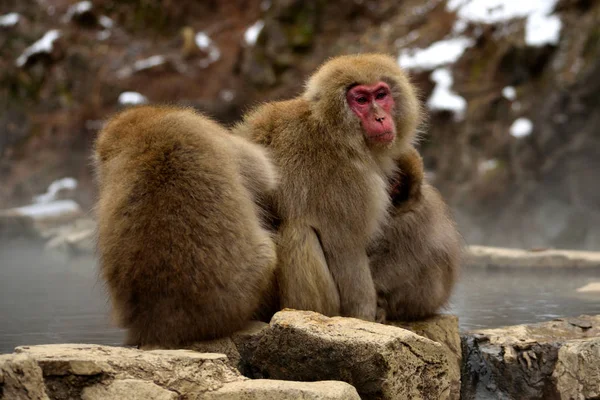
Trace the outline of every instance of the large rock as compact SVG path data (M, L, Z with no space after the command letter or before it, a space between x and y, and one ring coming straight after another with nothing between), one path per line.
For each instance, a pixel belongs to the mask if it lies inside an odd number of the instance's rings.
M176 400L180 398L176 392L165 389L149 381L130 379L116 380L105 383L100 383L84 388L81 397L82 400L111 400L116 399L139 400Z
M359 400L360 398L355 388L344 382L332 381L310 382L300 382L269 380L257 379L230 383L224 386L219 390L205 394L203 398L209 400L294 400L298 399L307 400Z
M0 400L48 400L46 393L41 369L33 359L25 355L19 355L11 354L9 355L0 355Z
M600 398L600 338L594 338L567 342L560 349L558 353L558 358L553 375L559 395L561 399L595 399Z
M596 340L600 335L600 316L581 316L577 318L565 318L543 323L473 331L463 336L463 348L464 360L462 382L462 399L495 399L499 398L516 399L551 399L558 398L560 389L552 377L556 366L561 371L566 370L575 371L592 371L594 367L588 367L588 362L592 362L596 356L586 357L586 361L580 365L574 365L572 361L573 354L589 346L569 344L561 357L563 361L558 364L560 347L568 341L579 339ZM569 392L570 383L568 377L563 375L559 380L563 391ZM588 382L594 381L581 377ZM557 372L559 378L561 373Z
M59 345L25 346L16 348L15 352L29 356L36 361L42 370L48 395L53 399L76 398L86 396L90 399L109 398L111 394L125 388L134 392L136 388L158 399L169 398L171 391L181 396L192 395L196 396L205 392L217 390L227 383L245 379L230 365L225 355L221 354L198 353L190 350L162 350L144 351L128 348L92 345L63 344ZM112 384L117 380L129 380L123 383ZM165 390L159 390L155 385Z
M460 399L462 355L461 342L458 323L458 317L451 315L437 315L424 320L408 322L393 321L389 321L388 324L406 329L439 343L446 349L448 358L451 362L449 367L448 374L451 384L451 399Z
M480 246L468 246L468 265L482 267L531 267L554 268L573 268L600 267L600 252L549 249L533 250L514 249Z
M440 344L404 329L350 318L329 318L314 312L285 310L275 314L248 362L256 378L265 378L302 381L341 380L354 386L363 399L390 399L409 398L442 399L449 398L451 389L450 364L446 349Z

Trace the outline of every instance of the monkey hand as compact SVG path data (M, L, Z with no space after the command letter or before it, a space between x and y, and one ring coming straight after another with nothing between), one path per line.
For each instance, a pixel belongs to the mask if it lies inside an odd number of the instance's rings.
M404 212L409 211L420 202L421 194L421 189L423 181L424 171L423 162L421 156L415 148L411 147L408 151L403 154L400 158L396 160L398 170L391 180L390 194L394 207L398 210Z

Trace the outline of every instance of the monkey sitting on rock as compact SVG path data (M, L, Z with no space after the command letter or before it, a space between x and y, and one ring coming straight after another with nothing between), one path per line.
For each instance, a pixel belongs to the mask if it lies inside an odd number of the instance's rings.
M398 171L391 181L390 190L393 205L390 222L384 228L382 237L375 241L368 250L373 278L378 295L378 320L382 322L386 319L407 321L425 318L434 314L447 303L459 273L462 251L462 241L448 210L439 192L424 180L422 159L416 149L412 148L397 161Z
M115 315L119 325L127 329L127 344L148 347L179 347L198 341L226 336L243 327L258 311L271 290L276 259L275 246L270 232L262 226L260 204L276 186L276 173L264 150L259 146L232 135L213 121L188 109L144 106L129 109L113 117L100 133L95 145L95 163L100 196L96 209L98 224L98 250L101 273L107 284Z

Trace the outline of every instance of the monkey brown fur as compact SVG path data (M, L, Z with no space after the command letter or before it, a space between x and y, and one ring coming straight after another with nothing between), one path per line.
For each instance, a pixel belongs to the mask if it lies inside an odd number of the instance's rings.
M280 183L273 196L273 206L281 221L277 242L278 263L277 280L282 307L312 310L328 315L341 315L373 320L376 312L376 294L366 251L367 245L381 230L389 209L388 180L395 172L395 160L412 143L421 112L413 87L393 58L378 53L337 57L322 65L307 83L305 92L301 96L291 100L266 104L245 116L244 121L235 128L236 133L268 148L280 173Z
M369 253L373 278L378 294L378 320L411 320L424 318L434 314L447 303L450 296L460 268L462 247L462 240L442 198L437 190L424 181L422 159L413 147L398 159L399 174L392 180L391 191L394 208L391 214L391 222L384 227L383 235L369 249Z
M230 134L216 123L188 109L143 106L127 110L113 117L99 135L95 147L96 170L99 187L99 200L96 208L98 220L98 247L101 273L107 284L115 313L120 325L128 330L127 343L140 346L179 347L195 341L225 336L240 328L252 318L273 281L276 262L275 245L268 231L261 226L260 210L256 202L276 187L275 170L260 147Z

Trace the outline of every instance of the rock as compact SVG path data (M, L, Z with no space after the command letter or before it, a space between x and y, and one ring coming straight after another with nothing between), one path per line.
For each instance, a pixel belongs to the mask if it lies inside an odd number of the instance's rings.
M451 384L451 391L450 398L455 399L460 399L462 355L461 341L459 333L458 321L458 317L451 315L437 315L424 320L408 322L394 321L388 321L388 324L406 329L439 343L447 350L448 359L451 361L448 373Z
M240 363L240 354L234 342L231 337L207 341L197 342L185 348L187 349L203 353L218 353L225 354L229 360L231 364L237 368Z
M467 258L469 265L483 267L537 267L556 268L569 267L573 268L596 267L600 267L600 252L581 251L548 249L538 250L528 250L503 248L480 246L469 246Z
M298 382L257 379L230 383L225 385L219 390L205 394L203 398L209 400L294 400L298 399L309 400L359 400L360 398L355 388L345 382L331 381L309 382Z
M335 317L331 319L315 312L285 310L275 314L259 342L254 354L248 362L255 373L253 377L301 381L338 380L346 382L354 386L363 399L388 399L411 398L440 399L449 398L451 386L449 372L450 367L446 349L440 344L401 328L349 318Z
M586 293L591 292L596 293L600 293L600 282L591 282L577 289L576 291L580 293Z
M49 229L41 233L45 237L49 238L44 248L49 251L56 251L68 254L90 254L94 252L95 246L96 221L85 218L80 218L69 224Z
M552 376L558 359L561 346L568 341L579 339L595 339L600 337L600 316L581 316L577 318L563 318L548 322L528 325L520 325L495 329L471 331L462 337L463 347L462 399L497 398L539 399L546 398L557 398L558 390ZM567 360L567 354L576 350L571 344L562 356Z
M31 217L19 214L11 210L0 211L0 239L7 240L17 238L39 239L39 232L36 230L34 221Z
M78 398L85 393L89 396L108 396L119 388L143 386L146 391L162 398L170 391L184 397L192 394L196 396L208 391L217 390L225 384L244 379L229 363L225 355L221 354L199 353L188 350L159 350L145 351L128 348L79 344L61 344L59 345L24 346L15 349L16 353L27 355L36 361L41 368L46 383L48 395L52 398ZM110 383L116 380L132 380L136 381L111 387ZM166 390L158 391L153 385L142 385L139 381L153 383Z
M81 399L84 400L111 400L116 399L139 400L175 400L179 398L177 393L163 388L149 381L129 379L111 381L107 384L97 384L83 389Z
M0 400L48 400L45 390L44 382L41 369L33 359L25 355L20 355L11 354L7 355L0 355Z
M240 359L238 366L238 368L242 374L249 377L253 376L252 366L250 360L252 360L254 353L258 347L259 344L262 337L267 331L269 327L269 324L258 321L252 321L244 330L236 332L232 335L232 339L237 349Z
M561 399L589 399L600 398L600 338L595 338L591 339L577 340L567 342L561 347L558 353L558 358L554 372L553 377L556 383L556 387Z

